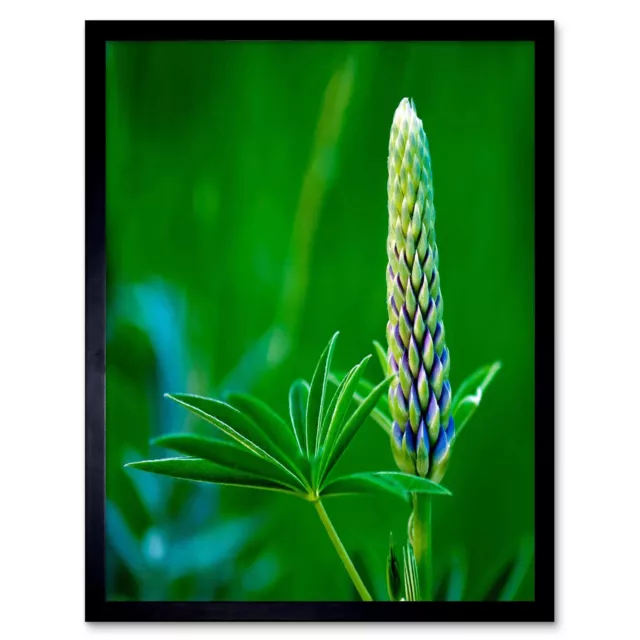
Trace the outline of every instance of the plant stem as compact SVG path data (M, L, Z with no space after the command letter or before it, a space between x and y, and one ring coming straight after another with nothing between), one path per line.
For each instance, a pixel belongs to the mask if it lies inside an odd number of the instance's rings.
M346 570L363 601L372 601L372 598L359 575L330 520L327 513L319 499L314 504L321 520Z
M413 547L418 569L421 598L428 601L432 600L432 544L431 521L432 513L431 498L428 494L416 493L414 497L413 526Z

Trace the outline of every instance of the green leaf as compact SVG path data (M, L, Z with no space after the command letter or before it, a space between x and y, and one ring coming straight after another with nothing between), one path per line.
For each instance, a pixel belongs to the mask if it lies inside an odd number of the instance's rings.
M370 416L390 437L392 429L392 422L389 416L384 413L379 409L375 408L371 413ZM356 393L353 398L356 403L361 404L365 398Z
M325 440L323 444L322 461L322 467L327 463L329 454L332 449L337 439L342 432L342 428L357 385L372 355L367 355L359 364L352 368L336 391L338 398L331 416Z
M356 389L356 393L362 398L366 397L373 389L377 384L364 377L359 380ZM385 393L379 400L376 406L382 412L387 414L387 418L390 414L388 399L388 397ZM329 381L338 386L344 379L347 374L344 372L330 372Z
M289 406L291 422L298 445L302 453L306 452L306 416L307 404L309 393L309 384L304 380L298 379L291 385L289 395Z
M181 479L249 488L283 492L305 498L305 494L293 491L277 482L235 469L226 468L200 458L165 458L167 459L151 460L129 463L127 467L134 468L149 472Z
M307 406L306 419L306 434L307 454L309 458L315 457L324 413L326 401L326 396L327 378L329 373L332 357L339 332L336 332L323 352L318 362L312 379Z
M290 426L265 403L254 397L244 394L229 394L229 402L243 413L248 416L265 431L276 445L284 454L283 462L290 468L296 470L298 476L304 477L303 469L307 466L301 456L298 444Z
M377 402L376 407L387 419L391 425L392 421L389 407L388 394L383 394ZM359 383L356 390L357 395L364 398L372 391L376 385L372 382L365 378L362 378Z
M371 414L378 400L386 391L389 382L393 376L392 374L376 386L355 411L335 436L334 441L330 448L328 446L325 456L326 462L323 469L323 480L332 469L338 461L367 417Z
M387 355L386 351L382 345L377 341L373 341L373 343L381 368L383 375L387 375L388 371Z
M481 367L468 377L464 381L455 393L452 403L452 414L454 418L456 433L456 439L465 425L475 412L481 401L483 396L483 392L493 379L502 366L501 362L497 361L492 364Z
M212 424L255 454L276 464L297 480L302 480L289 467L289 462L283 453L254 421L227 403L216 400L188 394L164 394L169 398L180 404Z
M520 545L520 547L514 557L509 560L500 571L482 599L484 601L513 601L531 565L533 558L533 540L530 538L525 538Z
M385 430L388 435L391 435L392 425L388 402L388 397L385 393L379 399L375 409L372 410L370 417ZM353 396L353 400L360 406L365 398L376 385L365 379L361 379L358 384L356 393ZM329 379L334 385L339 385L344 378L346 374L342 373L331 373Z
M452 495L446 488L425 478L400 472L388 471L381 472L368 472L352 474L340 477L328 483L321 491L321 496L344 495L368 493L374 493L390 494L409 502L411 493L424 493L444 495Z
M353 374L353 368L345 377L336 389L326 410L324 413L324 417L322 426L322 430L318 434L318 454L324 445L328 431L336 406L336 404L345 385L347 384L349 376Z
M226 468L252 474L275 481L296 491L305 488L301 482L292 483L292 478L279 467L270 461L256 455L244 447L229 441L188 434L172 434L161 436L152 440L152 444L174 450L182 454L204 459Z
M377 403L375 410L381 414L385 422L381 426L390 433L393 422L391 418L391 411L389 408L389 394L383 393ZM358 384L354 399L360 404L369 395L376 385L370 380L362 378Z
M179 580L198 579L216 572L224 566L233 565L244 550L248 548L256 538L256 534L263 526L263 517L234 517L228 518L214 518L210 524L204 523L189 535L176 537L166 542L170 543L169 556L163 565L163 574L168 586ZM155 577L152 572L147 571L146 575L152 582ZM152 474L134 474L147 477L156 477Z
M329 433L338 400L341 396L345 387L348 383L357 367L357 365L347 374L338 386L326 411L323 423L322 433L327 435L319 442L316 459L313 461L312 484L314 488L318 487L325 453L328 445L328 440L334 436ZM322 437L319 431L319 439Z
M142 575L146 568L145 558L143 554L141 546L120 510L113 502L107 499L105 502L105 532L109 543L128 569L134 575Z

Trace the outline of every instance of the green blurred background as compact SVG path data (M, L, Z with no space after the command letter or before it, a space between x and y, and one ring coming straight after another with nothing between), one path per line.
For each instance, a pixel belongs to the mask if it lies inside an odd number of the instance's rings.
M107 591L109 600L341 600L358 598L314 510L304 502L278 494L184 482L123 468L123 463L172 453L148 445L149 438L170 431L208 431L208 425L162 397L164 392L188 392L217 397L232 389L250 391L286 415L288 386L296 376L310 379L317 359L333 332L340 329L335 368L350 368L385 336L386 158L393 111L404 96L413 98L429 139L433 165L441 275L453 391L476 367L500 359L504 365L458 444L444 483L455 497L437 500L434 509L435 571L441 577L455 558L465 575L464 599L480 599L503 564L534 531L534 132L533 45L528 43L166 43L114 43L107 45ZM405 537L408 508L392 499L356 497L332 500L326 508L377 599L386 599L384 569L390 530L400 542ZM385 432L368 420L340 465L343 471L395 469ZM534 571L529 568L516 599L533 599ZM371 361L368 378L380 379L377 363Z

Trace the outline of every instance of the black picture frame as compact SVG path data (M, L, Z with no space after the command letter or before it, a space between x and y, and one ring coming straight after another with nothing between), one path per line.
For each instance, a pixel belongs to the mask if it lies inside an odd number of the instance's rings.
M554 21L435 21L379 22L190 22L89 21L85 22L86 95L86 153L85 446L85 620L92 621L362 621L550 622L554 620L554 191ZM105 591L105 381L106 240L105 225L105 62L107 41L204 40L251 40L349 40L528 41L534 43L535 67L535 528L535 600L528 602L107 602Z

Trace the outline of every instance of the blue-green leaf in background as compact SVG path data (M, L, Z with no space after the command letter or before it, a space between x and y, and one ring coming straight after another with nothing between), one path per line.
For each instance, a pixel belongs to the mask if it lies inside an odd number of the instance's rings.
M137 540L119 509L112 501L107 499L105 505L105 530L107 541L116 551L122 561L133 575L141 575L145 568L145 562Z
M219 571L236 557L243 547L250 541L252 536L261 527L263 518L251 516L218 521L198 531L193 535L172 542L168 556L166 570L169 579L176 580L190 576L205 574L212 571Z

